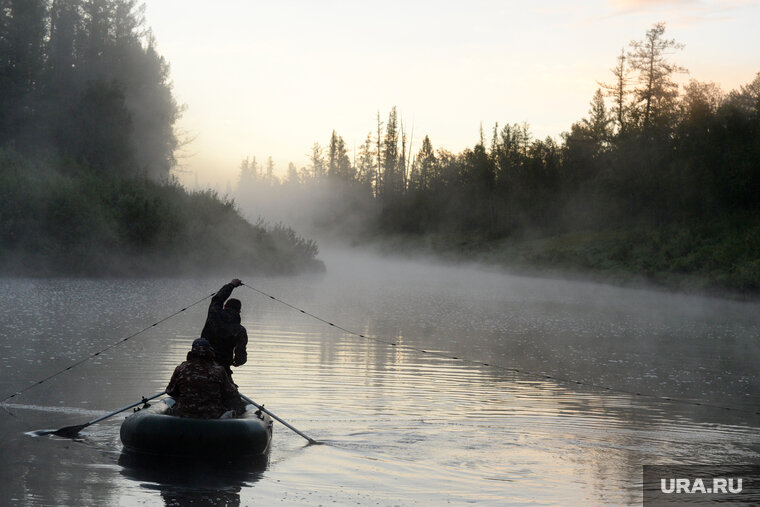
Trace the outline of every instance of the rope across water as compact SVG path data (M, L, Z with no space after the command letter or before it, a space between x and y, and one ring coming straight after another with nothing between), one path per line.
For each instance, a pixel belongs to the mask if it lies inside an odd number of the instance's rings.
M95 352L84 358L36 382L29 386L6 397L0 401L1 404L30 390L88 361L111 349L116 347L139 335L152 328L157 326L162 323L214 296L217 293L215 292L187 306L132 334Z
M507 371L534 378L554 381L567 384L573 384L613 392L634 396L655 399L662 401L743 413L760 415L760 411L730 407L670 397L601 385L590 382L576 380L555 375L551 375L475 360L436 351L432 351L371 336L356 332L331 322L307 311L247 284L242 285L259 294L346 333L358 337L395 347L442 358L461 361L465 363Z
M247 284L241 284L250 290L348 334L387 345L420 353L452 360L457 360L465 363L507 371L534 378L584 386L634 396L645 397L669 402L736 412L750 413L756 415L760 415L760 411L749 410L652 394L596 384L592 382L581 381L555 375L550 375L466 358L436 351L432 351L417 347L359 333L336 324ZM107 351L120 345L162 323L214 296L214 292L138 331L93 353L82 359L4 398L0 402L2 404L94 358Z

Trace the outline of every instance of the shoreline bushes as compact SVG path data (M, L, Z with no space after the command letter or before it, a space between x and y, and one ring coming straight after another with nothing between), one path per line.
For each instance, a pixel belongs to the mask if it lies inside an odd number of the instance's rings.
M10 150L0 150L0 273L27 275L141 276L225 272L283 274L323 270L324 266L316 258L318 251L316 243L302 238L284 226L267 227L261 222L251 225L238 212L234 201L219 197L214 191L188 192L175 182L159 183L147 178L108 176L69 166L66 173L54 170L44 161L31 161Z

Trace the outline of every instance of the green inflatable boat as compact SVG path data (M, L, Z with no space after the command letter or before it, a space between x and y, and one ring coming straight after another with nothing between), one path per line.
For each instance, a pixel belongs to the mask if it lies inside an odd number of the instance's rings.
M121 425L120 434L122 443L127 451L167 456L217 457L224 456L230 457L263 454L269 450L272 436L273 419L252 405L247 405L244 413L238 417L222 419L203 419L185 418L169 415L165 412L175 403L171 397L142 409L127 417Z

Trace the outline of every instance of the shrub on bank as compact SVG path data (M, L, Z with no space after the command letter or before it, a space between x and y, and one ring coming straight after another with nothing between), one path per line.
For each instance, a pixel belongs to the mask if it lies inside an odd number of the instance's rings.
M64 170L50 169L56 165L40 160L29 160L8 149L0 151L0 270L6 274L37 275L163 275L224 272L285 274L325 269L316 258L318 251L315 242L301 238L284 226L266 227L264 223L251 224L241 217L232 200L221 198L213 191L188 192L175 182L160 183L144 178L121 178L91 171L71 164Z

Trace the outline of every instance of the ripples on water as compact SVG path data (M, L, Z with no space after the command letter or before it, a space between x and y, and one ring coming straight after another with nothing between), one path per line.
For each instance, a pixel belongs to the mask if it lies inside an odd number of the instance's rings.
M30 504L180 503L191 500L201 504L301 503L378 504L629 504L641 503L641 464L755 462L760 454L757 411L758 305L670 295L576 283L525 279L472 270L454 270L411 264L377 263L370 271L348 259L326 278L244 280L257 288L355 332L400 344L396 347L344 333L243 287L237 289L250 339L249 362L233 375L243 392L326 446L306 446L303 439L278 424L268 461L207 468L168 463L137 463L121 453L118 416L86 429L80 441L28 437L26 431L80 423L163 389L203 323L207 301L13 400L1 413L0 502L24 499ZM0 389L9 394L129 335L218 289L221 281L173 280L124 281L4 280L1 300ZM590 384L730 406L744 411L726 411L595 388ZM451 357L498 365L489 367ZM442 355L422 354L417 349L436 351ZM581 382L560 382L545 375Z

